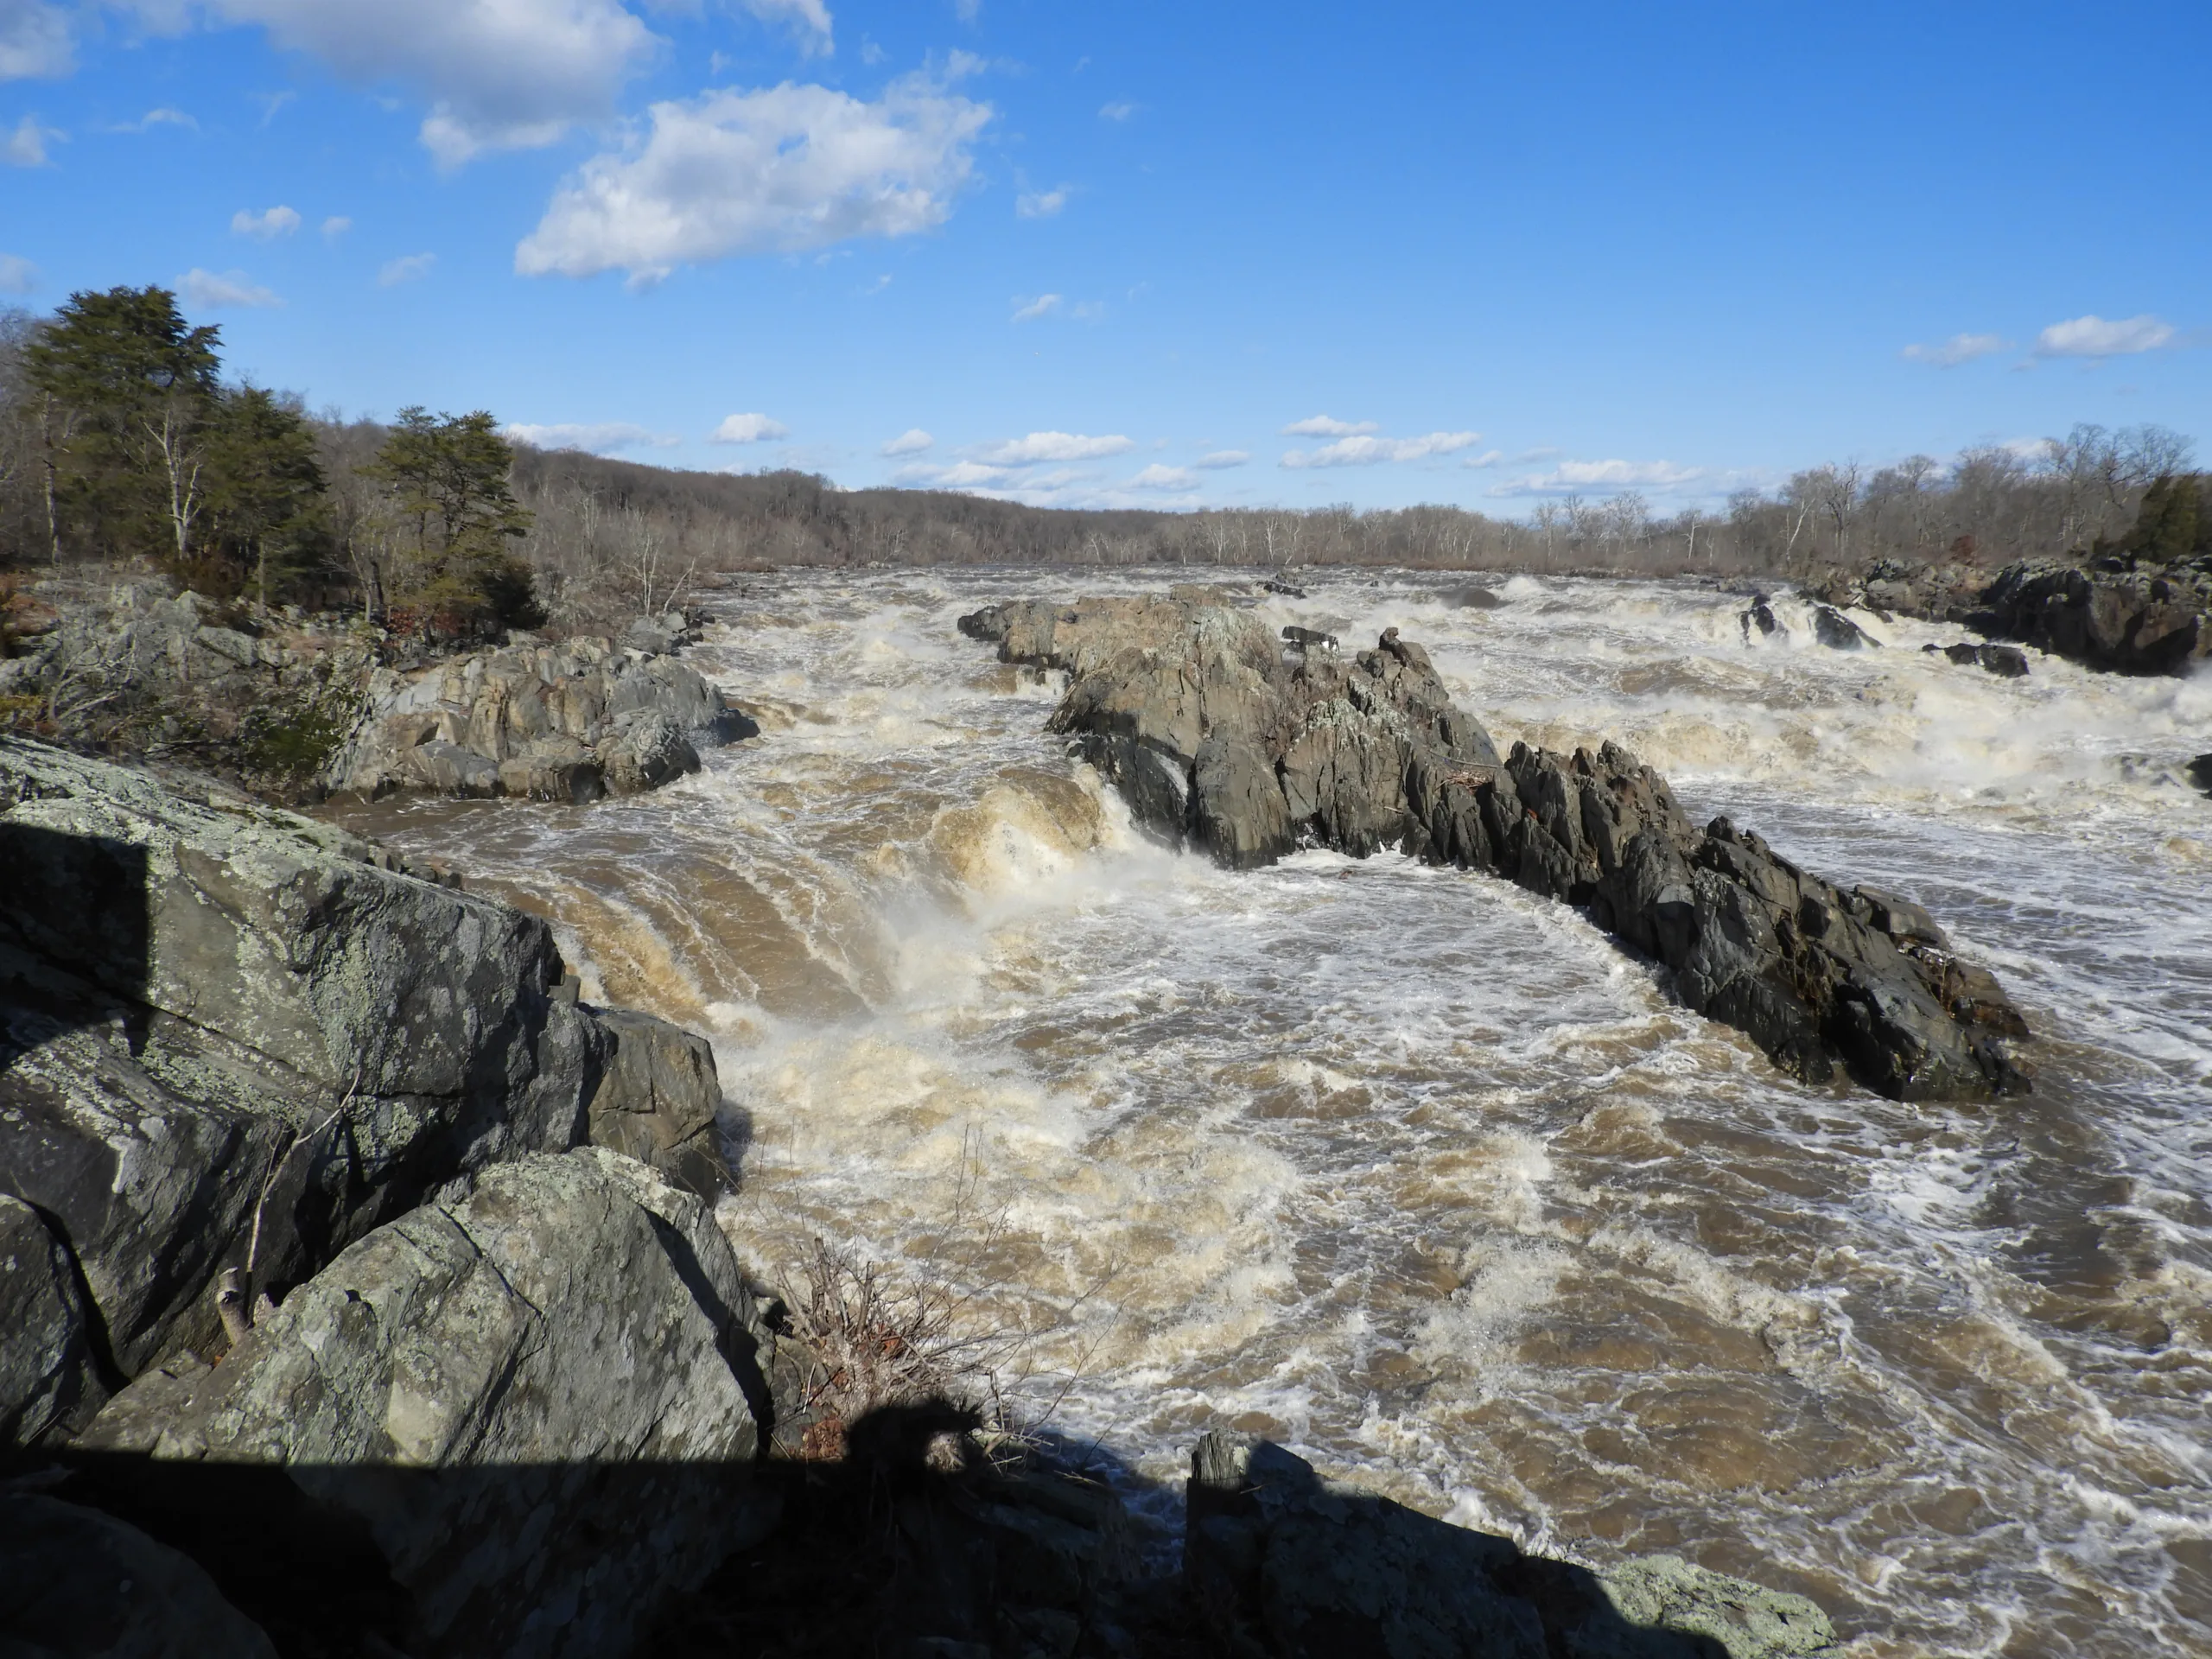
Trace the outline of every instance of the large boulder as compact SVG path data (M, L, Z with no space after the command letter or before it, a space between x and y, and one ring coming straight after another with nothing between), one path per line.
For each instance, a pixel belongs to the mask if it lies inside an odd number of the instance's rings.
M353 1240L447 1184L504 1159L575 1146L595 1128L705 1191L719 1190L710 1120L720 1102L709 1051L655 1021L615 1021L579 1005L546 922L401 869L374 845L293 815L14 739L0 739L0 855L16 877L16 900L0 911L0 1191L29 1207L67 1258L83 1331L59 1377L41 1359L54 1345L28 1325L0 1332L0 1432L20 1440L81 1414L117 1383L181 1349L216 1351L223 1339L209 1287L224 1269L243 1269L253 1292L281 1290L310 1275ZM6 1294L29 1296L39 1274L26 1266Z
M520 796L572 804L651 790L699 768L698 743L724 743L754 730L696 670L666 654L678 639L666 626L673 617L639 620L619 645L604 639L580 638L553 645L530 643L475 652L410 673L384 668L372 675L358 720L322 776L328 790L365 798L410 790L461 796Z
M1510 1540L1452 1526L1357 1488L1322 1478L1308 1463L1267 1440L1210 1433L1193 1451L1184 1563L1188 1592L1204 1623L1224 1649L1239 1659L1313 1659L1355 1653L1367 1659L1542 1659L1560 1654L1607 1659L1695 1659L1720 1651L1732 1659L1784 1659L1836 1651L1831 1623L1809 1600L1699 1568L1676 1557L1645 1557L1600 1572L1525 1556Z
M262 1318L219 1367L186 1364L146 1375L112 1399L73 1450L93 1488L142 1506L155 1530L200 1522L219 1577L249 1571L251 1558L284 1548L310 1577L337 1564L299 1556L302 1538L363 1539L397 1593L386 1639L415 1654L593 1656L626 1651L669 1592L693 1588L729 1554L772 1526L777 1506L750 1471L766 1428L763 1357L772 1343L734 1255L705 1205L635 1161L600 1147L486 1169L465 1198L427 1205L363 1236Z
M1490 872L1586 910L1596 923L1671 970L1669 983L1687 1006L1749 1033L1782 1067L1813 1081L1841 1066L1866 1086L1900 1099L1975 1098L2027 1086L2005 1044L2026 1027L1992 976L1963 960L1916 906L1835 888L1721 820L1700 831L1657 775L1612 743L1565 757L1519 745L1503 760L1480 723L1453 704L1424 648L1389 629L1369 652L1283 655L1254 616L1217 590L1179 589L1171 595L1009 604L963 620L970 636L999 640L1002 658L1066 671L1071 681L1050 723L1120 788L1140 823L1239 868L1271 862L1303 842L1364 856L1392 845L1431 861Z

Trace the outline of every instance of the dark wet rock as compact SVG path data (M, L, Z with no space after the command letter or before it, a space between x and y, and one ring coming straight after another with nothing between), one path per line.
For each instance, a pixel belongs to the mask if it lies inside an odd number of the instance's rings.
M206 1571L191 1559L108 1514L39 1493L0 1491L0 1652L27 1659L275 1659L277 1651L267 1634L228 1603Z
M1745 642L1749 642L1754 627L1762 638L1777 638L1786 640L1789 631L1775 614L1768 595L1762 594L1754 596L1752 601L1739 615L1739 626Z
M1285 581L1271 579L1262 582L1263 589L1269 593L1300 600L1306 600L1308 596L1307 591Z
M2192 784L2209 796L2212 796L2212 753L2197 756L2190 761L2186 768L2186 774Z
M1720 821L1696 829L1659 776L1614 744L1563 756L1518 744L1503 761L1479 723L1453 704L1423 648L1389 629L1372 651L1284 664L1255 618L1204 594L1020 603L1003 608L1002 658L1069 671L1072 683L1050 723L1120 788L1138 821L1166 840L1200 846L1240 868L1271 861L1300 843L1366 856L1391 845L1427 860L1495 873L1540 894L1586 907L1593 921L1669 970L1669 984L1688 1007L1747 1033L1786 1071L1820 1082L1840 1065L1865 1085L1900 1099L1974 1098L2024 1090L2028 1080L2005 1046L2025 1027L1991 975L1959 960L1926 913L1903 899L1863 889L1847 893Z
M1483 610L1491 610L1502 607L1505 601L1493 590L1479 585L1468 585L1445 589L1439 596L1443 603L1452 607Z
M1309 1464L1267 1440L1210 1433L1193 1451L1184 1566L1190 1599L1224 1651L1262 1659L1358 1654L1370 1659L1542 1659L1560 1654L1621 1659L1689 1659L1719 1651L1733 1659L1777 1659L1835 1652L1837 1638L1827 1617L1808 1599L1704 1570L1672 1555L1640 1558L1600 1572L1524 1555L1510 1540L1450 1525L1355 1487L1321 1478Z
M1833 606L1823 604L1815 607L1814 623L1815 638L1821 645L1834 649L1853 651L1878 647L1878 644L1853 621Z
M1942 655L1955 664L1978 666L2003 678L2027 677L2031 669L2024 652L2014 646L1984 643L1962 642L1942 647L1931 644L1923 647L1923 653Z
M83 1307L85 1340L55 1374L48 1336L0 1328L0 1421L42 1415L67 1428L120 1382L181 1351L219 1351L224 1340L209 1288L224 1269L251 1269L251 1294L296 1285L368 1230L491 1163L603 1135L704 1191L720 1191L709 1120L719 1098L705 1046L655 1022L579 1007L546 922L405 871L372 843L211 787L200 791L20 740L0 739L0 847L20 897L0 911L0 1191L29 1205L66 1254Z
M683 619L672 615L633 625L620 647L603 639L575 639L553 646L531 643L469 654L411 674L384 668L371 674L359 717L323 775L327 789L368 798L407 790L467 797L517 796L571 804L648 791L700 768L696 745L724 743L757 731L695 670L665 654L685 637L664 626Z
M1281 638L1301 654L1316 650L1334 653L1339 647L1339 643L1335 634L1324 631L1289 624L1280 630Z
M118 1459L143 1459L143 1481L158 1485L168 1465L251 1465L282 1490L259 1504L271 1548L308 1514L362 1535L407 1605L404 1650L456 1655L600 1655L626 1651L664 1596L696 1586L728 1554L773 1526L775 1503L744 1476L761 1439L762 1354L774 1342L707 1206L636 1161L596 1147L505 1164L481 1173L466 1198L429 1204L363 1236L262 1318L219 1367L188 1364L145 1375L111 1402L73 1448L113 1471ZM435 1480L379 1477L384 1469L439 1471ZM722 1471L717 1483L691 1478L699 1468ZM607 1484L594 1471L628 1471Z
M958 617L957 624L959 632L968 637L993 644L1001 642L1006 637L1007 620L1005 607L990 606Z
M17 1198L0 1195L0 1456L34 1441L68 1414L84 1394L90 1357L86 1319L68 1251L35 1210Z

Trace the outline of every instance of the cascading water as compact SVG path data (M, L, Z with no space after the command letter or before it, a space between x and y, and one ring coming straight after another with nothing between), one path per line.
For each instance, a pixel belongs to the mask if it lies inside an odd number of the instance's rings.
M1853 1655L2204 1655L2212 1637L2212 804L2178 781L2186 758L2212 744L2212 682L2102 677L2041 657L2012 682L1918 651L1955 632L1865 620L1887 648L1852 654L1816 647L1802 607L1777 604L1790 638L1745 642L1732 596L1691 586L1514 579L1497 610L1452 608L1442 577L1313 572L1308 601L1268 598L1268 620L1331 626L1352 647L1393 623L1428 645L1454 696L1494 733L1564 748L1613 736L1666 773L1694 813L1726 811L1808 868L1915 893L2029 1011L2037 1092L1982 1109L1916 1108L1783 1078L1742 1036L1675 1008L1653 977L1573 912L1476 874L1311 852L1244 875L1156 848L1043 728L1058 688L957 635L957 613L1007 597L1158 588L1189 572L798 573L731 589L695 663L756 712L765 732L657 795L575 810L514 804L390 803L346 819L556 920L591 997L645 1007L714 1036L743 1165L731 1226L771 1271L820 1234L967 1289L977 1328L1020 1333L1017 1388L1057 1430L1166 1484L1204 1426L1255 1427L1410 1503L1590 1559L1665 1548L1815 1597L1853 1637Z

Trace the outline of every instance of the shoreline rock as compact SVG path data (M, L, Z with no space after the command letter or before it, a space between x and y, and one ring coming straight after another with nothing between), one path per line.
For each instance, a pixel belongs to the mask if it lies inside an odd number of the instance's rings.
M1452 704L1425 651L1392 629L1349 660L1318 652L1290 664L1250 613L1219 594L1192 588L1169 595L992 607L960 620L963 632L997 643L1002 660L1067 671L1071 683L1047 725L1122 791L1139 822L1169 842L1202 848L1230 868L1258 868L1308 843L1365 857L1389 844L1430 861L1482 870L1585 910L1599 926L1668 969L1674 995L1693 1010L1745 1032L1786 1071L1819 1084L1840 1066L1864 1086L1897 1099L1976 1099L2025 1091L2030 1081L2007 1047L2027 1027L1993 976L1961 958L1919 907L1865 887L1845 893L1719 818L1697 830L1657 774L1613 743L1563 756L1516 744L1503 761L1480 723Z

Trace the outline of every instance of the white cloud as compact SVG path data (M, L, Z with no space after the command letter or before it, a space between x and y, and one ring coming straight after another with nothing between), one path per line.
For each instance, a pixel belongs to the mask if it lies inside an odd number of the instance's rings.
M1288 451L1281 458L1281 466L1294 469L1402 462L1450 454L1471 447L1482 437L1478 432L1436 432L1417 437L1397 439L1365 435L1348 436L1311 451Z
M1135 447L1133 440L1120 435L1094 436L1053 431L1041 431L984 446L976 452L981 460L997 467L1026 466L1039 462L1065 462L1102 458L1125 453Z
M909 429L883 446L880 453L887 457L893 457L922 453L932 448L935 442L933 436L926 431L918 428Z
M1246 464L1250 459L1249 452L1234 449L1226 449L1202 454L1193 464L1198 467L1208 469L1220 469L1234 467Z
M30 262L18 256L0 254L0 293L20 295L30 292L39 284L39 271Z
M302 222L301 216L289 206L278 205L257 214L243 209L235 213L231 223L232 233L267 240L296 232Z
M334 240L343 235L352 228L353 223L349 216L334 215L327 218L321 223L321 232L326 239Z
M1049 191L1021 193L1017 196L1015 209L1018 216L1025 218L1044 218L1057 215L1066 205L1071 187L1063 184Z
M724 418L709 436L709 442L718 444L743 444L784 438L789 436L789 429L781 423L760 412L731 414Z
M1128 480L1129 488L1173 493L1198 489L1203 481L1198 474L1189 469L1155 463L1147 466Z
M803 54L830 54L833 49L832 17L823 0L737 0L743 9L764 23L786 25L797 37Z
M998 488L1015 480L1020 474L1007 469L972 461L961 461L949 467L910 466L894 475L899 483L956 489Z
M962 22L972 25L978 21L982 9L982 0L953 0L953 8L956 15Z
M1098 113L1102 118L1117 122L1126 122L1136 111L1138 107L1135 103L1122 101L1112 101L1103 105Z
M1046 293L1027 303L1018 303L1018 308L1012 315L1011 321L1016 323L1036 320L1046 316L1059 309L1063 302L1063 296L1056 293Z
M557 191L538 227L517 247L516 269L520 274L585 276L620 267L635 284L659 280L677 265L747 254L808 250L862 236L899 237L921 232L944 222L972 170L971 143L993 113L990 106L953 95L937 79L912 74L893 82L879 102L867 103L825 87L790 84L753 92L726 92L652 105L650 134L591 160Z
M637 447L672 448L681 444L680 436L654 433L645 427L626 423L510 423L502 428L507 436L541 448L576 450L596 454L605 454Z
M1468 458L1460 464L1464 468L1475 470L1486 469L1500 464L1505 459L1503 451L1493 448L1479 455Z
M0 160L12 166L29 168L41 167L49 164L45 144L48 139L64 137L58 130L42 126L35 115L26 114L0 147Z
M1379 424L1374 422L1346 423L1322 414L1287 424L1281 429L1281 435L1315 437L1340 437L1371 434L1379 431Z
M270 308L282 306L284 302L270 289L254 284L245 272L235 270L217 274L195 267L176 281L182 295L188 305L201 309L230 308Z
M436 255L431 252L423 252L395 258L387 262L379 269L378 282L380 286L391 287L422 279L428 275L435 264Z
M2166 347L2174 342L2177 332L2173 327L2148 314L2115 321L2090 315L2049 326L2038 334L2036 348L2038 356L2101 358L2138 353Z
M1532 474L1499 483L1486 493L1492 497L1570 494L1586 489L1670 491L1706 478L1704 468L1679 467L1667 461L1639 461L1611 459L1593 461L1564 461L1549 474Z
M1998 334L1961 333L1939 345L1910 344L1900 353L1905 359L1948 368L2009 349L2011 344Z
M0 80L64 76L74 67L73 46L67 13L60 6L38 0L0 0Z
M144 134L160 126L174 126L194 132L199 131L199 122L186 112L170 106L162 106L149 111L137 122L119 124L107 130L118 133Z
M397 80L418 89L432 104L418 135L442 166L456 166L485 149L541 146L556 141L575 123L611 117L620 86L646 64L663 43L618 0L207 0L207 13L226 23L262 25L277 48L313 54L341 77L359 83ZM178 9L168 0L133 0L137 9L157 24L173 19Z

